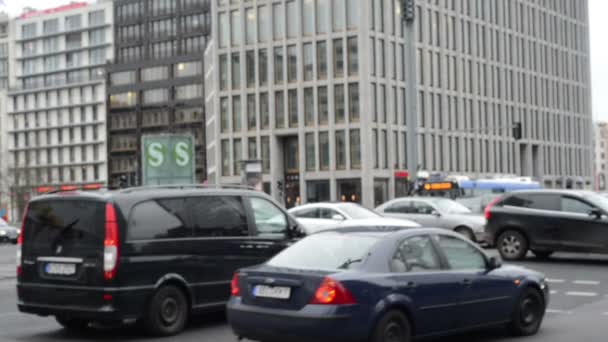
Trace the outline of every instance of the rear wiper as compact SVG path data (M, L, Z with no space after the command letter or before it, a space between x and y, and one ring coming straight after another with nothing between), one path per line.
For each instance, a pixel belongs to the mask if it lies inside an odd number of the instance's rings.
M67 231L71 230L79 221L80 220L79 218L75 219L75 220L64 227L63 227L53 241L52 245L53 249L55 249L57 244Z
M347 259L343 264L338 267L338 269L347 269L350 265L354 263L358 263L363 261L363 259Z

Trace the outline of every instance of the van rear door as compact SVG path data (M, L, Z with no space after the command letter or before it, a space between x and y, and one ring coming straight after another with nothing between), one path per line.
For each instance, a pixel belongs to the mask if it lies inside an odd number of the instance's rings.
M71 198L52 198L32 201L29 205L24 224L22 252L23 256L22 271L19 281L24 282L54 284L87 285L98 286L103 283L103 246L105 234L104 226L105 218L105 203L101 201L90 200L77 197Z

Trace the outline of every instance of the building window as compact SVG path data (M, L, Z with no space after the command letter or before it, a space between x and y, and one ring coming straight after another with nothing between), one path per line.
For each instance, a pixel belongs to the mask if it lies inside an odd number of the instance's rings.
M98 30L93 30L89 32L89 45L99 45L105 43L105 29L96 29Z
M345 27L345 16L346 12L345 5L345 0L332 0L333 6L333 27L334 31L343 31Z
M258 63L259 81L259 85L262 86L266 86L268 81L268 50L266 49L260 49L258 52Z
M221 133L225 133L229 131L229 111L228 106L229 108L228 97L224 97L220 99L220 123Z
M242 144L241 139L234 139L233 144L233 162L234 174L239 176L240 172L240 163L243 159Z
M240 74L241 76L240 65L240 58L239 53L234 53L233 52L231 60L232 58L231 64L232 68L231 72L232 76L232 88L233 90L240 89L241 85L241 79Z
M305 88L304 91L304 107L305 125L309 127L314 125L315 120L314 119L314 105L313 88Z
M333 39L334 62L334 77L339 78L344 76L344 56L343 39Z
M347 25L348 29L353 29L357 28L357 25L360 20L359 15L359 8L360 4L359 0L346 0L347 12Z
M335 108L334 112L335 118L335 123L345 123L345 92L344 85L338 84L340 85L335 85L334 90L334 104Z
M285 12L283 11L283 7L282 3L274 3L273 6L273 27L274 39L277 40L283 39L285 36Z
M251 137L249 138L248 139L248 159L250 160L254 160L258 159L257 154L257 142L255 137Z
M326 33L328 30L328 25L329 9L330 1L326 0L316 0L316 23L317 33Z
M318 119L319 125L327 125L328 123L328 90L326 86L323 86L318 88Z
M319 132L319 154L320 170L324 171L329 170L330 162L329 138L328 132Z
M284 75L283 70L284 66L283 64L284 58L283 47L275 47L274 50L274 78L275 84L282 84L284 79Z
M53 34L59 32L59 23L58 19L52 19L48 20L43 21L43 30L45 35L48 34Z
M255 9L253 8L247 8L246 11L246 43L249 44L255 44L256 42L256 16Z
M89 60L90 64L104 64L106 61L106 50L103 48L97 48L99 49L94 49L90 50Z
M351 129L350 132L350 140L349 144L350 148L350 169L361 169L361 152L360 129Z
M103 10L98 10L89 13L89 26L97 26L105 24L105 11Z
M284 93L281 91L277 91L275 94L275 127L278 128L284 128L285 126L285 121L284 100Z
M349 112L350 122L359 122L360 115L359 104L359 83L350 83L349 86Z
M378 149L379 145L378 138L378 133L377 129L372 129L372 153L374 157L374 161L373 166L376 170L379 166L379 158L380 152Z
M248 95L247 98L247 118L248 126L247 126L249 131L255 130L257 125L256 110L255 95Z
M348 70L349 76L356 76L358 73L358 44L357 37L351 37L347 39L348 51Z
M169 75L168 72L168 68L165 66L158 66L160 67L156 67L141 69L141 81L144 82L157 81L164 80L168 79Z
M137 102L137 93L133 92L128 92L126 93L121 93L110 95L110 107L113 108L134 107Z
M76 30L81 28L81 16L82 15L78 14L77 15L73 15L65 17L65 29L68 30Z
M228 89L228 62L226 53L219 56L220 81L220 90L224 91Z
M66 35L66 49L70 50L71 49L77 49L81 47L82 45L82 34L80 33L74 33Z
M289 126L292 127L298 127L298 107L297 94L297 90L293 89L292 89L288 91L288 99L289 121Z
M232 98L232 107L233 113L232 115L233 119L233 131L236 132L240 132L242 128L242 117L241 102L241 98L240 96L236 96Z
M270 23L271 19L269 11L270 6L258 6L258 33L260 42L269 42L271 33L270 30Z
M374 179L374 206L376 207L384 203L388 200L388 180L386 179Z
M344 170L346 167L346 140L345 131L335 131L336 151L336 168L339 170Z
M260 111L261 129L268 129L270 124L269 113L269 104L268 93L263 92L265 93L260 93Z
M288 83L292 83L297 81L297 49L295 45L292 45L287 47L288 63L287 62L288 79Z
M299 17L297 9L296 1L291 0L293 1L289 1L286 3L287 9L287 23L289 23L289 25L287 25L287 37L289 38L293 38L297 36L298 32L297 28L298 18Z
M314 0L302 0L303 24L303 35L308 36L314 33Z
M221 145L222 167L222 176L229 176L230 174L230 157L229 140L225 140L227 139L221 141Z
M185 62L183 63L179 63L174 66L174 77L178 78L181 77L190 77L202 75L202 69L203 67L201 62ZM224 62L225 60L225 54L224 56Z
M312 43L306 43L304 44L303 45L303 69L304 81L311 81L313 78L313 72L314 68L313 59L313 47Z
M26 39L30 38L35 37L37 33L36 30L37 28L36 23L31 23L22 26L22 38Z
M309 171L315 171L316 166L315 159L315 137L314 133L306 133L305 138L305 143L306 149L305 147L306 161L306 170Z
M340 201L345 202L350 202L361 203L361 179L349 179L347 180L338 180L337 184L338 192L338 197Z
M219 44L220 48L224 48L224 47L228 46L229 32L229 28L230 26L228 20L228 16L226 12L222 12L220 13L219 14ZM237 11L232 12L238 15L238 11ZM233 37L234 35L234 27L233 25ZM234 21L233 24L234 26Z
M192 84L190 85L179 86L175 87L175 100L179 100L198 99L203 97L203 88L202 84Z
M116 72L111 74L110 77L110 83L114 86L119 85L132 84L136 82L135 72L133 71L125 71L123 72Z
M166 89L151 89L149 90L144 90L142 93L142 103L145 104L154 104L158 103L167 102L168 100L168 90Z
M232 46L236 46L241 44L242 42L242 25L241 16L239 10L236 10L231 12L231 26L232 32L231 34ZM228 28L226 28L227 32Z
M317 78L320 80L325 80L327 77L327 45L326 41L319 41L317 44Z

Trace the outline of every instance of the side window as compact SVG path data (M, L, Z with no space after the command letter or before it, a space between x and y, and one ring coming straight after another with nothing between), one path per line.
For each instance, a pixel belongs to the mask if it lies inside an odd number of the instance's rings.
M258 197L251 197L250 199L258 235L279 234L284 234L288 228L287 216L275 205L269 201Z
M480 252L468 242L451 236L439 235L437 238L441 249L446 256L451 269L454 270L469 270L486 269L486 260L482 253Z
M139 204L135 206L129 218L128 231L127 235L129 240L148 240L177 238L192 237L192 231L188 226L188 213L185 207L185 199L162 199L147 201Z
M434 210L434 208L428 204L424 202L416 201L411 202L413 203L414 213L419 214L423 214L427 215L432 213Z
M531 205L531 201L528 196L524 195L512 195L505 199L502 204L506 206L520 207L524 207L526 208L530 206Z
M330 220L334 218L334 216L338 215L344 219L343 215L341 215L338 211L331 209L325 208L321 208L320 211L320 217L323 219L330 219Z
M530 195L531 203L529 207L532 209L559 211L560 209L560 205L559 201L560 197L558 195L548 194L540 194L536 195Z
M561 210L565 212L574 213L585 214L589 214L594 208L590 205L578 199L571 197L561 196Z
M387 213L393 213L404 214L411 213L412 211L411 203L408 201L401 201L403 202L398 202L391 205L384 210Z
M430 237L426 236L417 236L407 239L399 246L391 262L391 270L398 273L409 272L423 272L433 270L438 270L441 268L439 258L434 249Z
M192 226L195 236L200 237L245 236L249 235L246 213L240 197L234 196L200 196L186 199L187 207L192 216Z
M295 210L294 216L298 218L319 218L319 210L316 208L310 208L308 209L304 209L296 211Z

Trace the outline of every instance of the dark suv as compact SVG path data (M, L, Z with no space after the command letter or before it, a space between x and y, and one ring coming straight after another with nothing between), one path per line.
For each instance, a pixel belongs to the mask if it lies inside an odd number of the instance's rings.
M185 188L147 188L95 193L84 192L62 193L40 196L29 203L18 244L18 307L20 311L44 316L54 315L59 323L69 329L83 329L92 322L113 323L140 322L150 334L171 335L181 332L191 312L222 310L230 296L230 282L234 271L242 267L262 263L283 249L301 235L297 222L269 197L263 193L240 189Z
M486 230L489 240L495 244L502 257L507 260L515 260L524 258L530 249L537 257L544 258L548 257L555 251L598 253L608 253L608 199L595 193L583 191L551 190L536 190L511 193L490 203L485 212L487 223Z

